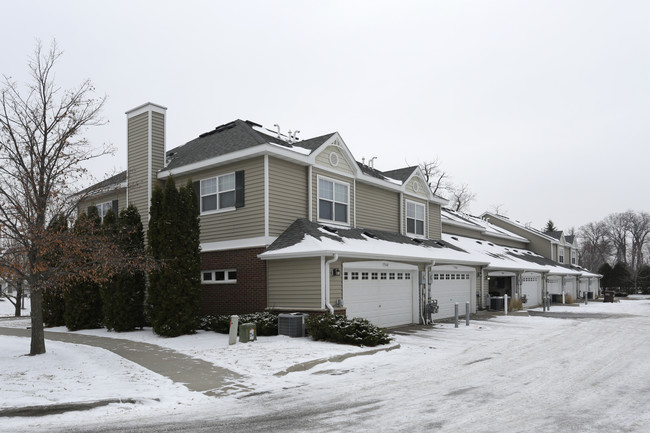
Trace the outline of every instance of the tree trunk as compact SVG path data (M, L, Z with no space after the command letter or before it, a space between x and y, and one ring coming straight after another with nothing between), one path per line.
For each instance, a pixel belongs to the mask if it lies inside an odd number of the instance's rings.
M31 297L31 343L30 354L31 356L45 353L44 330L43 324L42 301L42 293L41 289L32 286Z
M18 280L17 284L16 285L16 301L14 305L15 307L15 317L20 317L21 315L21 308L23 304L22 302L23 298L23 284L22 280Z

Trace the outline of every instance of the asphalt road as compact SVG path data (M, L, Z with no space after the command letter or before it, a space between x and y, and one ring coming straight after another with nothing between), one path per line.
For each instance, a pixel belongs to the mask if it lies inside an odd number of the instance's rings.
M457 338L457 334L429 332L413 338L399 350L354 360L331 368L325 381L312 381L305 375L285 389L242 397L237 412L212 416L206 412L192 418L140 420L127 425L105 425L91 430L82 428L65 431L124 432L295 432L424 431L485 433L500 432L646 432L650 422L646 406L650 391L650 370L648 340L650 333L650 318L646 316L606 315L608 317L573 317L549 328L534 321L523 327L505 323L497 326L512 327L511 337L498 339ZM435 349L444 338L445 353Z

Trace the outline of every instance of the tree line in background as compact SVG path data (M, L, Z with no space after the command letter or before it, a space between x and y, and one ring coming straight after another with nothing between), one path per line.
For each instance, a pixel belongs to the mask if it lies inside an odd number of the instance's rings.
M650 216L647 212L627 210L629 211L610 214L601 221L591 222L580 227L577 233L579 240L579 261L581 265L593 272L599 273L603 275L601 282L601 287L619 287L630 291L640 289L646 291L650 288L650 229Z

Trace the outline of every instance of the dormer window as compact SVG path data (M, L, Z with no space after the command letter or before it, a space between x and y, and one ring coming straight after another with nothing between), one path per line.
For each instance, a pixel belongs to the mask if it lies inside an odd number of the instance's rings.
M559 248L558 251L558 262L560 263L564 263L564 248Z
M406 204L407 209L406 216L406 230L408 234L419 236L424 236L425 218L425 209L423 204L418 203L410 201L407 201Z
M338 223L348 224L349 194L349 184L319 177L318 182L318 219L322 221L328 221Z

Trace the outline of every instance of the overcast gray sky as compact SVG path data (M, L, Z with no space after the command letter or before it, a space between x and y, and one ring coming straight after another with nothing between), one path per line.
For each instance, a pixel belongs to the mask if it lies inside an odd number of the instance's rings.
M27 80L27 62L38 38L47 46L54 37L64 54L57 68L57 81L66 88L90 77L99 93L109 96L103 115L110 123L87 133L94 142L111 142L117 147L117 154L92 166L97 177L126 168L124 111L149 101L168 107L167 149L178 146L217 126L238 118L251 120L270 128L277 122L283 131L299 129L302 139L338 130L356 158L377 156L375 168L388 170L438 158L456 183L467 183L477 196L470 209L476 215L497 205L508 216L541 228L550 217L561 230L579 226L628 209L650 211L649 177L650 97L650 2L644 1L362 1L65 1L2 1L0 71L23 83Z

